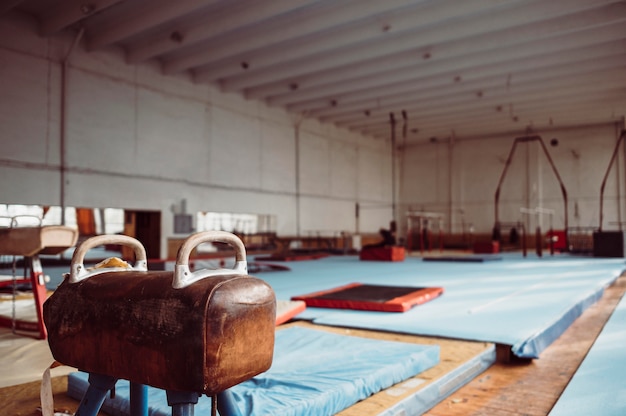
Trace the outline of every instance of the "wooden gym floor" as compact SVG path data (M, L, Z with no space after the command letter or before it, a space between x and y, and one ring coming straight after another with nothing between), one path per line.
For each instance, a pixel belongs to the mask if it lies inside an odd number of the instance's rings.
M570 326L562 336L543 352L538 360L516 360L497 363L426 413L429 416L501 416L524 415L540 416L547 415L575 372L626 290L626 276L622 276L610 287L606 290L601 300L589 308ZM39 381L0 389L0 407L3 415L39 416ZM53 377L53 387L56 411L72 412L76 410L78 402L66 396L67 384L67 376Z

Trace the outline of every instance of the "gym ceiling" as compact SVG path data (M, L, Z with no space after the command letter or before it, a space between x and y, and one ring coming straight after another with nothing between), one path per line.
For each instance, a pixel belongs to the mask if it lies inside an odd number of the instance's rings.
M591 0L55 0L4 0L0 6L0 14L23 13L36 19L40 36L49 37L65 32L79 38L88 52L116 48L122 50L128 63L158 62L164 74L187 74L196 84L211 84L225 92L230 92L374 137L389 138L391 118L405 126L404 135L407 144L447 137L466 137L549 128L572 127L623 120L626 109L626 1Z

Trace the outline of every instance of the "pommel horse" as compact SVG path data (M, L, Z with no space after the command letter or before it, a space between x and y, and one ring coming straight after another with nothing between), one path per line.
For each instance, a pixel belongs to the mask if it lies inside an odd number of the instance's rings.
M213 414L219 409L221 416L240 415L239 411L231 400L227 389L269 369L273 358L276 311L276 300L272 288L262 280L248 276L245 247L239 238L228 232L210 231L191 235L178 250L175 271L148 271L145 249L139 241L127 236L98 236L87 240L77 247L72 260L70 273L44 305L44 316L49 335L48 340L52 354L57 361L89 373L89 386L75 415L95 416L118 379L131 381L131 416L147 415L147 385L166 390L168 403L172 408L172 416L191 416L200 395L205 394L213 398ZM198 244L213 241L225 242L235 248L236 263L233 269L204 269L191 272L188 257ZM131 247L135 254L135 264L131 266L87 270L82 262L89 249L103 244L119 244Z

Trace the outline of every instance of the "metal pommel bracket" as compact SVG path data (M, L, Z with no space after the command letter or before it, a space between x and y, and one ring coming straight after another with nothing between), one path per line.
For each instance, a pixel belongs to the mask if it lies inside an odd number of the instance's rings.
M193 234L185 240L178 252L172 285L173 288L180 289L188 286L202 279L213 276L219 276L248 275L247 267L246 252L243 242L235 235L231 233L223 231L207 231ZM224 242L235 248L235 266L231 269L203 269L193 272L189 269L189 257L193 249L201 243L210 242Z
M72 258L69 279L69 283L76 283L89 277L97 274L114 271L128 271L128 269L117 267L88 270L84 265L84 257L88 250L95 247L107 244L118 244L127 246L133 248L135 253L135 263L132 270L139 271L147 271L147 256L144 246L137 240L131 237L123 235L99 235L86 240L77 247Z

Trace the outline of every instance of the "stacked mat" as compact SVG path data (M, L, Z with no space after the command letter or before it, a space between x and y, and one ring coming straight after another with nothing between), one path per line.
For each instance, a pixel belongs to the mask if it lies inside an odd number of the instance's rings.
M273 366L267 372L229 389L240 415L252 416L267 415L298 415L324 416L336 413L377 392L416 375L439 363L439 347L355 337L294 326L277 331ZM114 416L128 415L130 411L129 392L129 382L121 380L117 383L115 399L107 398L102 408L104 412ZM148 388L149 416L171 416L171 409L167 404L165 392L158 389ZM71 373L68 379L68 394L79 401L88 388L87 373ZM207 397L201 397L195 408L195 414L211 414L211 400Z

